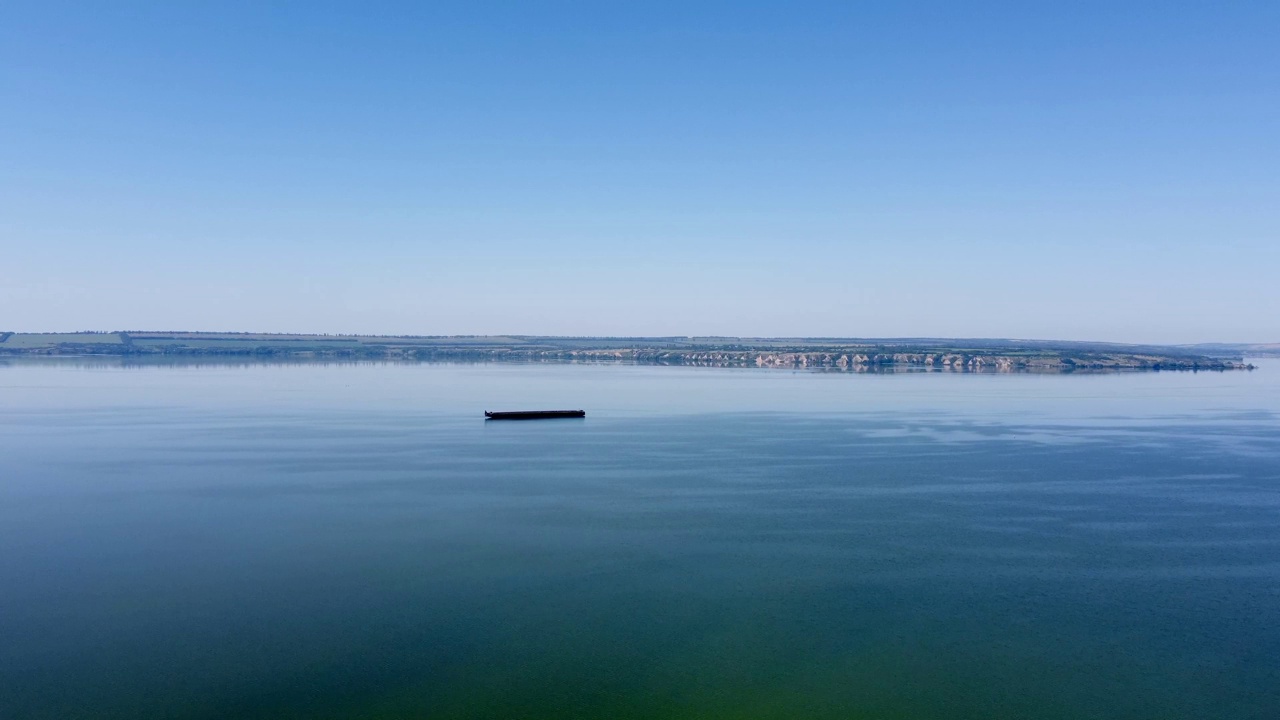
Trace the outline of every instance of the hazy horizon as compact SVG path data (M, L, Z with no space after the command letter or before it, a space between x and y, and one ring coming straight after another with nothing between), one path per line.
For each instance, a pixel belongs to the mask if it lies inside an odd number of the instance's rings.
M300 332L288 331L181 329L175 328L130 329L28 330L12 330L0 329L0 334L11 332L22 334L62 334L165 333L270 335L293 336L430 337L495 337L641 339L677 338L682 339L799 340L823 340L885 342L930 341L958 341L969 342L988 341L1039 343L1051 343L1056 342L1167 346L1192 345L1259 345L1280 344L1267 339L1225 340L1208 340L1179 343L1166 343L1101 340L1094 338L1031 337L898 335L892 336L838 335L742 335L677 333L660 335L644 335L632 333L593 335L556 335L544 333L377 333L347 332Z

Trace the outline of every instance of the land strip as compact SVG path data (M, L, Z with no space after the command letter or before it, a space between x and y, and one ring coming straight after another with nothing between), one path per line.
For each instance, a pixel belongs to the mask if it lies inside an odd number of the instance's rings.
M122 356L139 358L173 356L296 359L371 359L421 361L600 362L728 367L815 368L854 371L928 370L971 372L1070 372L1092 370L1228 370L1252 368L1228 345L1182 347L1039 340L903 338L582 337L527 336L390 336L128 331L54 334L0 333L0 356Z

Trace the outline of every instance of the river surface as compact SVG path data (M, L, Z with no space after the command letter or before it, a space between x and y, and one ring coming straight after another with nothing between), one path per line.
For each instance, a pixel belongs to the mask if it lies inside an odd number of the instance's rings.
M1261 360L1256 372L1072 375L858 374L633 366L388 364L188 364L123 366L114 360L0 363L0 719L100 718L1028 718L1271 719L1280 717L1280 362ZM483 410L584 408L584 420L485 423Z

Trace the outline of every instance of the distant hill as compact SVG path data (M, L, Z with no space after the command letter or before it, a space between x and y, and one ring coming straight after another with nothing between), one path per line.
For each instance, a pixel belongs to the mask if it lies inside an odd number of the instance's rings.
M1193 352L1211 356L1234 357L1250 356L1255 357L1280 357L1280 343L1254 343L1250 344L1210 343L1179 346Z
M1091 342L1002 339L879 338L608 337L502 336L390 336L126 331L122 332L41 334L0 333L0 355L166 357L325 358L405 360L603 362L734 367L807 367L855 371L878 370L1016 371L1067 372L1086 370L1222 370L1246 368L1235 348L1280 346L1203 345L1174 347Z

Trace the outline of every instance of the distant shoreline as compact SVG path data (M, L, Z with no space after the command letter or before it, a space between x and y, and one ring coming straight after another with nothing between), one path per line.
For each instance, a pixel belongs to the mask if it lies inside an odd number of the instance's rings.
M378 360L494 362L572 362L711 367L813 368L855 372L921 370L956 372L1024 372L1055 373L1118 370L1235 370L1255 367L1243 361L1243 352L1252 346L1220 345L1193 347L1135 345L1065 341L905 338L901 339L676 337L580 338L545 336L357 336L182 332L108 332L51 334L0 333L0 357L60 356L146 358L180 357L213 359Z

